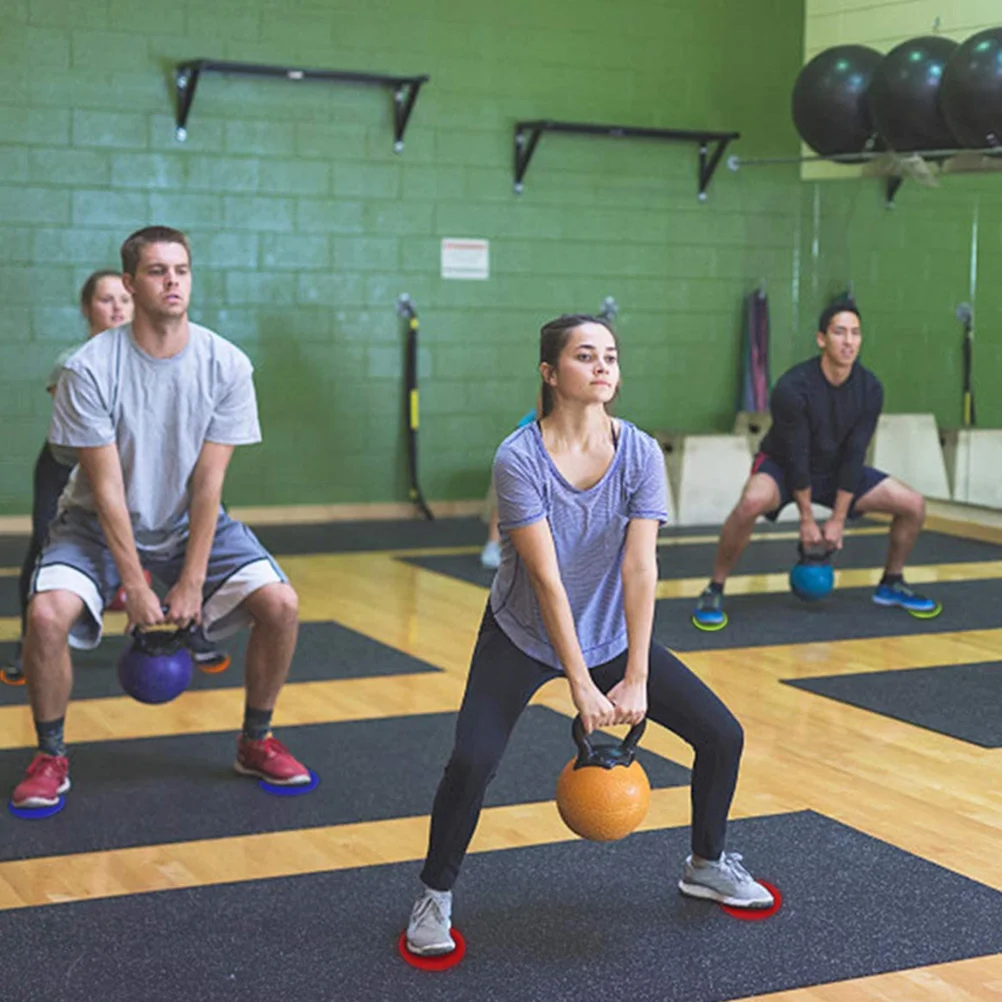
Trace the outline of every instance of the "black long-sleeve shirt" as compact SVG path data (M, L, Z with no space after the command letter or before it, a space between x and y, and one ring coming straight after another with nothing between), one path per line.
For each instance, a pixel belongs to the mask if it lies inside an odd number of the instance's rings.
M770 402L773 424L761 444L761 450L777 462L787 475L789 488L795 492L817 484L833 485L839 489L856 492L866 452L883 405L883 388L876 376L857 362L845 382L839 386L832 385L824 375L819 356L790 368L775 384Z

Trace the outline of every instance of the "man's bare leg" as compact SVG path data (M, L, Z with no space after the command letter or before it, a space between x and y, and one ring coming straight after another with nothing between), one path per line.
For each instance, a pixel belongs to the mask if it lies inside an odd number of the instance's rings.
M24 667L33 717L37 721L54 720L65 716L71 695L73 677L68 644L69 631L84 609L83 599L68 591L58 590L39 593L32 598L28 611L27 631L24 644Z
M777 508L781 500L779 488L772 476L762 473L755 473L748 479L739 501L728 517L722 529L713 568L712 581L722 586L733 570L749 541L758 517Z
M934 599L915 593L903 583L904 567L924 524L925 502L920 493L888 476L856 501L855 510L861 513L871 512L888 514L892 516L885 573L873 597L875 603L886 606L899 606L921 618L932 618L941 611L941 606Z
M40 593L32 598L28 611L24 651L24 668L39 749L21 781L13 790L11 800L15 807L30 810L54 807L70 788L69 769L64 736L64 720L70 697L73 678L68 646L68 636L72 625L83 611L84 602L72 592L60 590Z
M254 621L245 661L245 682L248 706L263 710L273 710L282 687L288 675L298 636L298 599L291 585L276 583L261 587L245 600L244 606Z
M254 776L276 785L302 785L311 782L310 771L270 734L272 714L279 694L288 674L298 634L298 600L295 592L289 584L273 583L258 589L243 604L255 621L247 653L245 675L246 697L244 720L235 768L238 773Z
M902 575L907 560L923 527L925 515L925 502L920 493L888 476L856 501L856 512L874 512L892 515L887 561L885 570L888 575Z

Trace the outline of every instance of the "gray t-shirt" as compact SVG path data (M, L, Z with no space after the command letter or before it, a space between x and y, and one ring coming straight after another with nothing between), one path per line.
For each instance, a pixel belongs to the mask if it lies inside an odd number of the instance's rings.
M66 362L83 346L79 344L68 348L61 352L54 361L53 366L47 379L45 387L46 391L53 390L57 387L60 377Z
M242 351L210 330L192 323L187 346L173 358L157 359L146 354L133 341L130 323L98 334L66 360L56 393L49 442L58 446L85 447L117 445L123 473L126 500L138 549L156 554L169 551L188 534L189 482L205 441L234 446L259 442L261 437L250 361ZM76 508L95 514L94 496L86 474L77 466L60 501L61 509Z
M58 384L60 376L67 361L82 345L75 345L66 349L58 355L48 376L45 387L46 391L54 391ZM77 464L76 450L56 445L49 442L49 450L54 459L62 465L72 467Z
M552 667L562 670L545 628L532 582L510 539L509 531L546 519L552 535L560 574L571 608L582 653L589 669L619 656L628 647L621 573L627 527L633 518L667 522L667 501L663 454L656 441L627 421L621 421L615 456L601 480L586 491L575 488L565 480L546 451L538 424L534 422L512 433L497 450L493 473L498 499L499 526L502 539L502 560L491 587L491 608L500 627L519 650Z

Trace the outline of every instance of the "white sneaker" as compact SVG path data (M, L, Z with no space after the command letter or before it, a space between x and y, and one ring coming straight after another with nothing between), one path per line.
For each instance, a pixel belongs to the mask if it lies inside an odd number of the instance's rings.
M486 569L491 570L495 570L499 567L501 560L501 546L499 541L489 541L484 545L480 558L482 566Z
M426 887L423 893L414 904L408 925L406 936L407 947L412 953L424 956L430 956L448 953L455 949L456 945L451 933L451 917L452 895L451 891L436 891Z
M679 889L686 895L715 901L733 907L756 908L770 908L775 901L769 890L756 881L741 864L742 855L724 852L719 859L700 866L694 866L691 855L686 859L682 878L679 882Z

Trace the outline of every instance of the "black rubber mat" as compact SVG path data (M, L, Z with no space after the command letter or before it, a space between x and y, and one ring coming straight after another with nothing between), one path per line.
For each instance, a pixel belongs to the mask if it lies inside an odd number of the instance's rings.
M924 532L920 536L908 561L910 566L1002 560L1002 547L988 543L965 539L934 532ZM798 557L796 540L764 540L750 543L733 573L737 575L788 572ZM715 540L710 544L687 545L660 548L659 553L661 579L670 579L709 576L716 548ZM843 549L834 558L834 567L844 569L884 567L889 540L887 535L845 536Z
M1002 560L1002 546L958 538L939 533L928 532L921 535L909 562L913 565L922 565ZM707 542L659 548L659 576L663 580L709 576L716 550L716 536L707 536ZM743 555L734 574L786 573L797 559L797 545L794 540L765 540L753 541ZM483 587L489 587L495 573L480 567L479 553L402 557L406 562ZM888 544L887 535L846 537L844 548L834 561L837 568L883 567Z
M145 844L208 838L427 814L453 742L455 714L436 714L367 721L279 728L277 736L322 779L320 787L310 795L294 798L268 796L250 778L236 776L231 769L236 734L218 733L75 745L70 748L72 789L65 811L43 822L5 820L0 838L0 859L57 855ZM520 720L495 780L488 789L487 806L552 800L558 773L575 752L568 719L543 707L530 707ZM688 769L641 749L640 758L654 787L687 785ZM0 790L12 789L31 755L25 749L0 752Z
M348 552L362 552L372 550L427 548L453 546L482 546L486 538L486 526L480 517L457 518L394 520L368 520L296 525L251 525L254 531L265 546L275 555ZM20 569L28 544L28 535L0 535L0 567ZM706 534L709 543L715 541L720 526L681 527L672 526L661 529L661 536L695 535ZM790 524L759 523L754 531L767 534L790 531ZM870 524L861 520L856 525Z
M0 616L20 616L19 583L18 577L0 577Z
M659 537L706 535L710 540L715 541L719 534L722 524L708 524L689 526L680 526L672 524L661 527ZM797 530L797 521L772 522L762 519L755 524L754 533L768 535L789 533ZM852 527L870 526L880 524L871 520L862 518L852 522Z
M985 748L1002 748L1002 661L975 664L953 665L895 671L785 680L786 684Z
M0 534L0 567L15 568L19 572L26 555L29 543L29 535L10 535Z
M879 607L872 602L873 588L837 589L830 598L818 603L803 603L790 593L725 596L725 608L730 624L719 632L702 632L690 623L695 599L665 599L657 602L656 635L667 646L678 651L718 649L783 644L790 644L992 628L1000 626L999 608L1002 601L1002 580L939 583L919 586L920 592L942 603L944 612L932 620L919 620L901 609Z
M433 521L403 520L336 522L308 525L251 526L259 539L274 555L349 552L458 546L482 544L486 535L486 525L477 517L434 519Z
M307 623L301 625L289 681L296 682L359 678L437 671L435 667L335 623ZM74 698L97 698L123 695L117 680L117 662L130 641L122 635L108 635L94 651L76 651L71 654L75 670ZM244 630L219 645L232 657L232 665L222 674L194 673L191 690L243 686L245 653L250 633ZM27 703L26 688L0 685L0 705ZM5 661L13 656L14 644L0 644L0 657Z
M479 553L440 555L400 558L404 562L450 577L455 578L485 588L490 588L495 572L481 566Z
M734 920L712 903L682 897L674 886L689 841L685 828L642 833L610 846L570 842L470 856L456 891L454 921L468 943L462 964L443 974L413 970L400 959L395 947L417 887L418 862L34 908L0 914L0 933L5 944L4 1002L172 1002L181 999L203 1002L346 1002L417 999L427 1002L567 1002L594 998L609 1002L720 1002L1002 952L1002 894L812 812L733 822L729 838L757 874L778 886L785 897L780 912L761 922Z
M487 527L480 517L443 518L429 521L419 519L405 520L367 520L352 522L334 522L311 525L251 526L259 539L274 555L334 552L355 552L461 546L482 546L486 539ZM661 536L704 534L714 543L720 526L685 527L670 526L661 530ZM756 533L790 532L790 526L764 523L756 527Z

